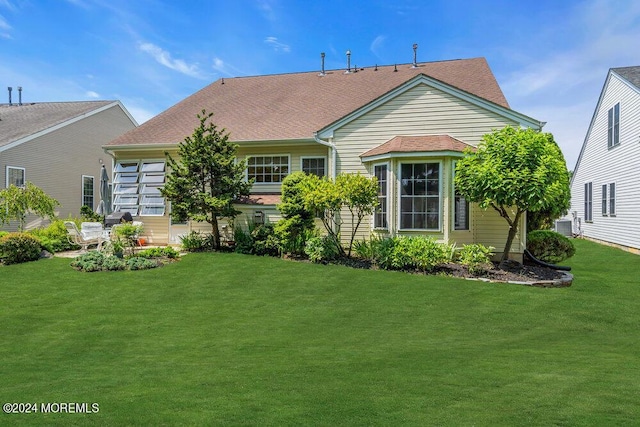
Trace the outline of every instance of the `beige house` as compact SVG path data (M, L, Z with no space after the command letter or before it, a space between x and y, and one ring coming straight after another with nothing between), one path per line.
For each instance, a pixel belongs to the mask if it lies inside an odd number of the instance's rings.
M21 186L28 182L35 184L61 203L56 213L61 217L79 216L81 205L87 205L95 209L99 202L99 185L101 164L105 164L110 173L112 167L111 158L102 149L103 145L137 126L136 122L119 101L84 101L80 102L50 102L0 105L0 188L5 188L12 184ZM27 229L40 225L40 218L28 218ZM10 224L3 229L12 230L16 228L16 224Z
M503 250L508 230L506 222L494 212L480 209L457 197L453 185L454 164L465 148L477 146L483 134L507 125L541 129L542 123L511 109L484 58L366 68L219 79L137 128L111 141L104 149L114 157L114 209L129 211L144 222L149 239L155 243L179 243L179 237L193 228L207 230L199 224L172 224L169 214L170 206L158 192L165 179L164 151L174 153L178 144L198 126L196 115L204 109L214 113L213 122L230 132L231 139L239 145L239 157L248 158L247 178L255 178L251 201L238 208L252 218L258 213L273 222L279 220L278 203L282 180L291 172L300 170L330 177L342 172L367 174L378 178L380 209L361 229L360 238L368 238L372 232L388 235L428 234L442 241L462 243L479 242ZM525 222L513 247L515 258L522 256Z

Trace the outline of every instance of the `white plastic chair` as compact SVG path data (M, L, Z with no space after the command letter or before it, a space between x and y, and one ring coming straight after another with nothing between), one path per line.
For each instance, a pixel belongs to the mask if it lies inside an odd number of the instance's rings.
M82 223L82 230L79 230L74 221L64 221L65 227L68 233L68 238L71 243L81 246L83 251L87 251L88 245L97 245L97 249L100 250L103 242L104 242L104 235L101 223Z

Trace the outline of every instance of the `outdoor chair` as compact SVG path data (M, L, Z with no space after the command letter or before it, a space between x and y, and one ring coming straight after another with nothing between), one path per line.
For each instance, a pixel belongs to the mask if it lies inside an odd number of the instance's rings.
M104 242L104 235L101 223L82 223L82 230L79 230L74 221L64 221L65 227L67 230L69 242L81 246L83 251L87 251L88 245L97 245L97 249L100 250L103 242Z

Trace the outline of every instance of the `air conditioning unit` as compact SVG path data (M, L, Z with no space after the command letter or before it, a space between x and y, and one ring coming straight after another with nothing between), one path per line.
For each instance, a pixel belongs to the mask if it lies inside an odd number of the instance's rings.
M572 226L572 221L570 220L556 220L555 223L555 231L567 237L572 237L573 233Z

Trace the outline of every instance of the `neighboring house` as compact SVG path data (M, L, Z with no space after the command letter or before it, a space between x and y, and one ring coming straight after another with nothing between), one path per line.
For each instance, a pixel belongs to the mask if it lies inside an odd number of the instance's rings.
M572 176L571 185L571 218L574 222L574 230L591 239L614 244L636 251L640 250L640 199L637 192L640 187L640 66L610 69L597 104Z
M57 213L60 217L79 216L82 204L95 209L99 202L99 186L101 163L106 164L108 171L112 169L111 157L102 150L103 145L137 126L136 122L119 101L82 101L78 102L55 102L7 104L0 104L0 188L5 188L12 184L20 186L30 182L43 189L46 193L60 202ZM35 217L29 217L26 228L38 226L42 220ZM11 223L3 229L14 230L18 225Z
M265 216L273 223L280 218L276 205L280 199L281 182L291 172L301 170L330 178L341 172L365 174L378 177L380 209L361 227L359 238L369 238L372 231L388 235L430 235L442 241L462 243L481 242L502 251L508 233L507 224L496 212L470 206L454 193L453 182L454 165L466 147L476 146L484 134L508 125L541 129L542 123L511 109L484 58L391 66L220 79L140 126L109 143L105 148L115 159L114 207L141 217L150 240L157 243L179 243L178 237L191 229L208 229L204 224L171 224L168 204L158 192L166 174L164 152L176 153L176 146L199 125L196 115L204 109L214 113L213 122L230 132L230 139L239 144L239 157L248 159L247 177L255 179L251 198L239 208L251 219ZM516 257L522 255L524 239L524 221L513 250ZM343 237L349 234L349 221L344 222Z

